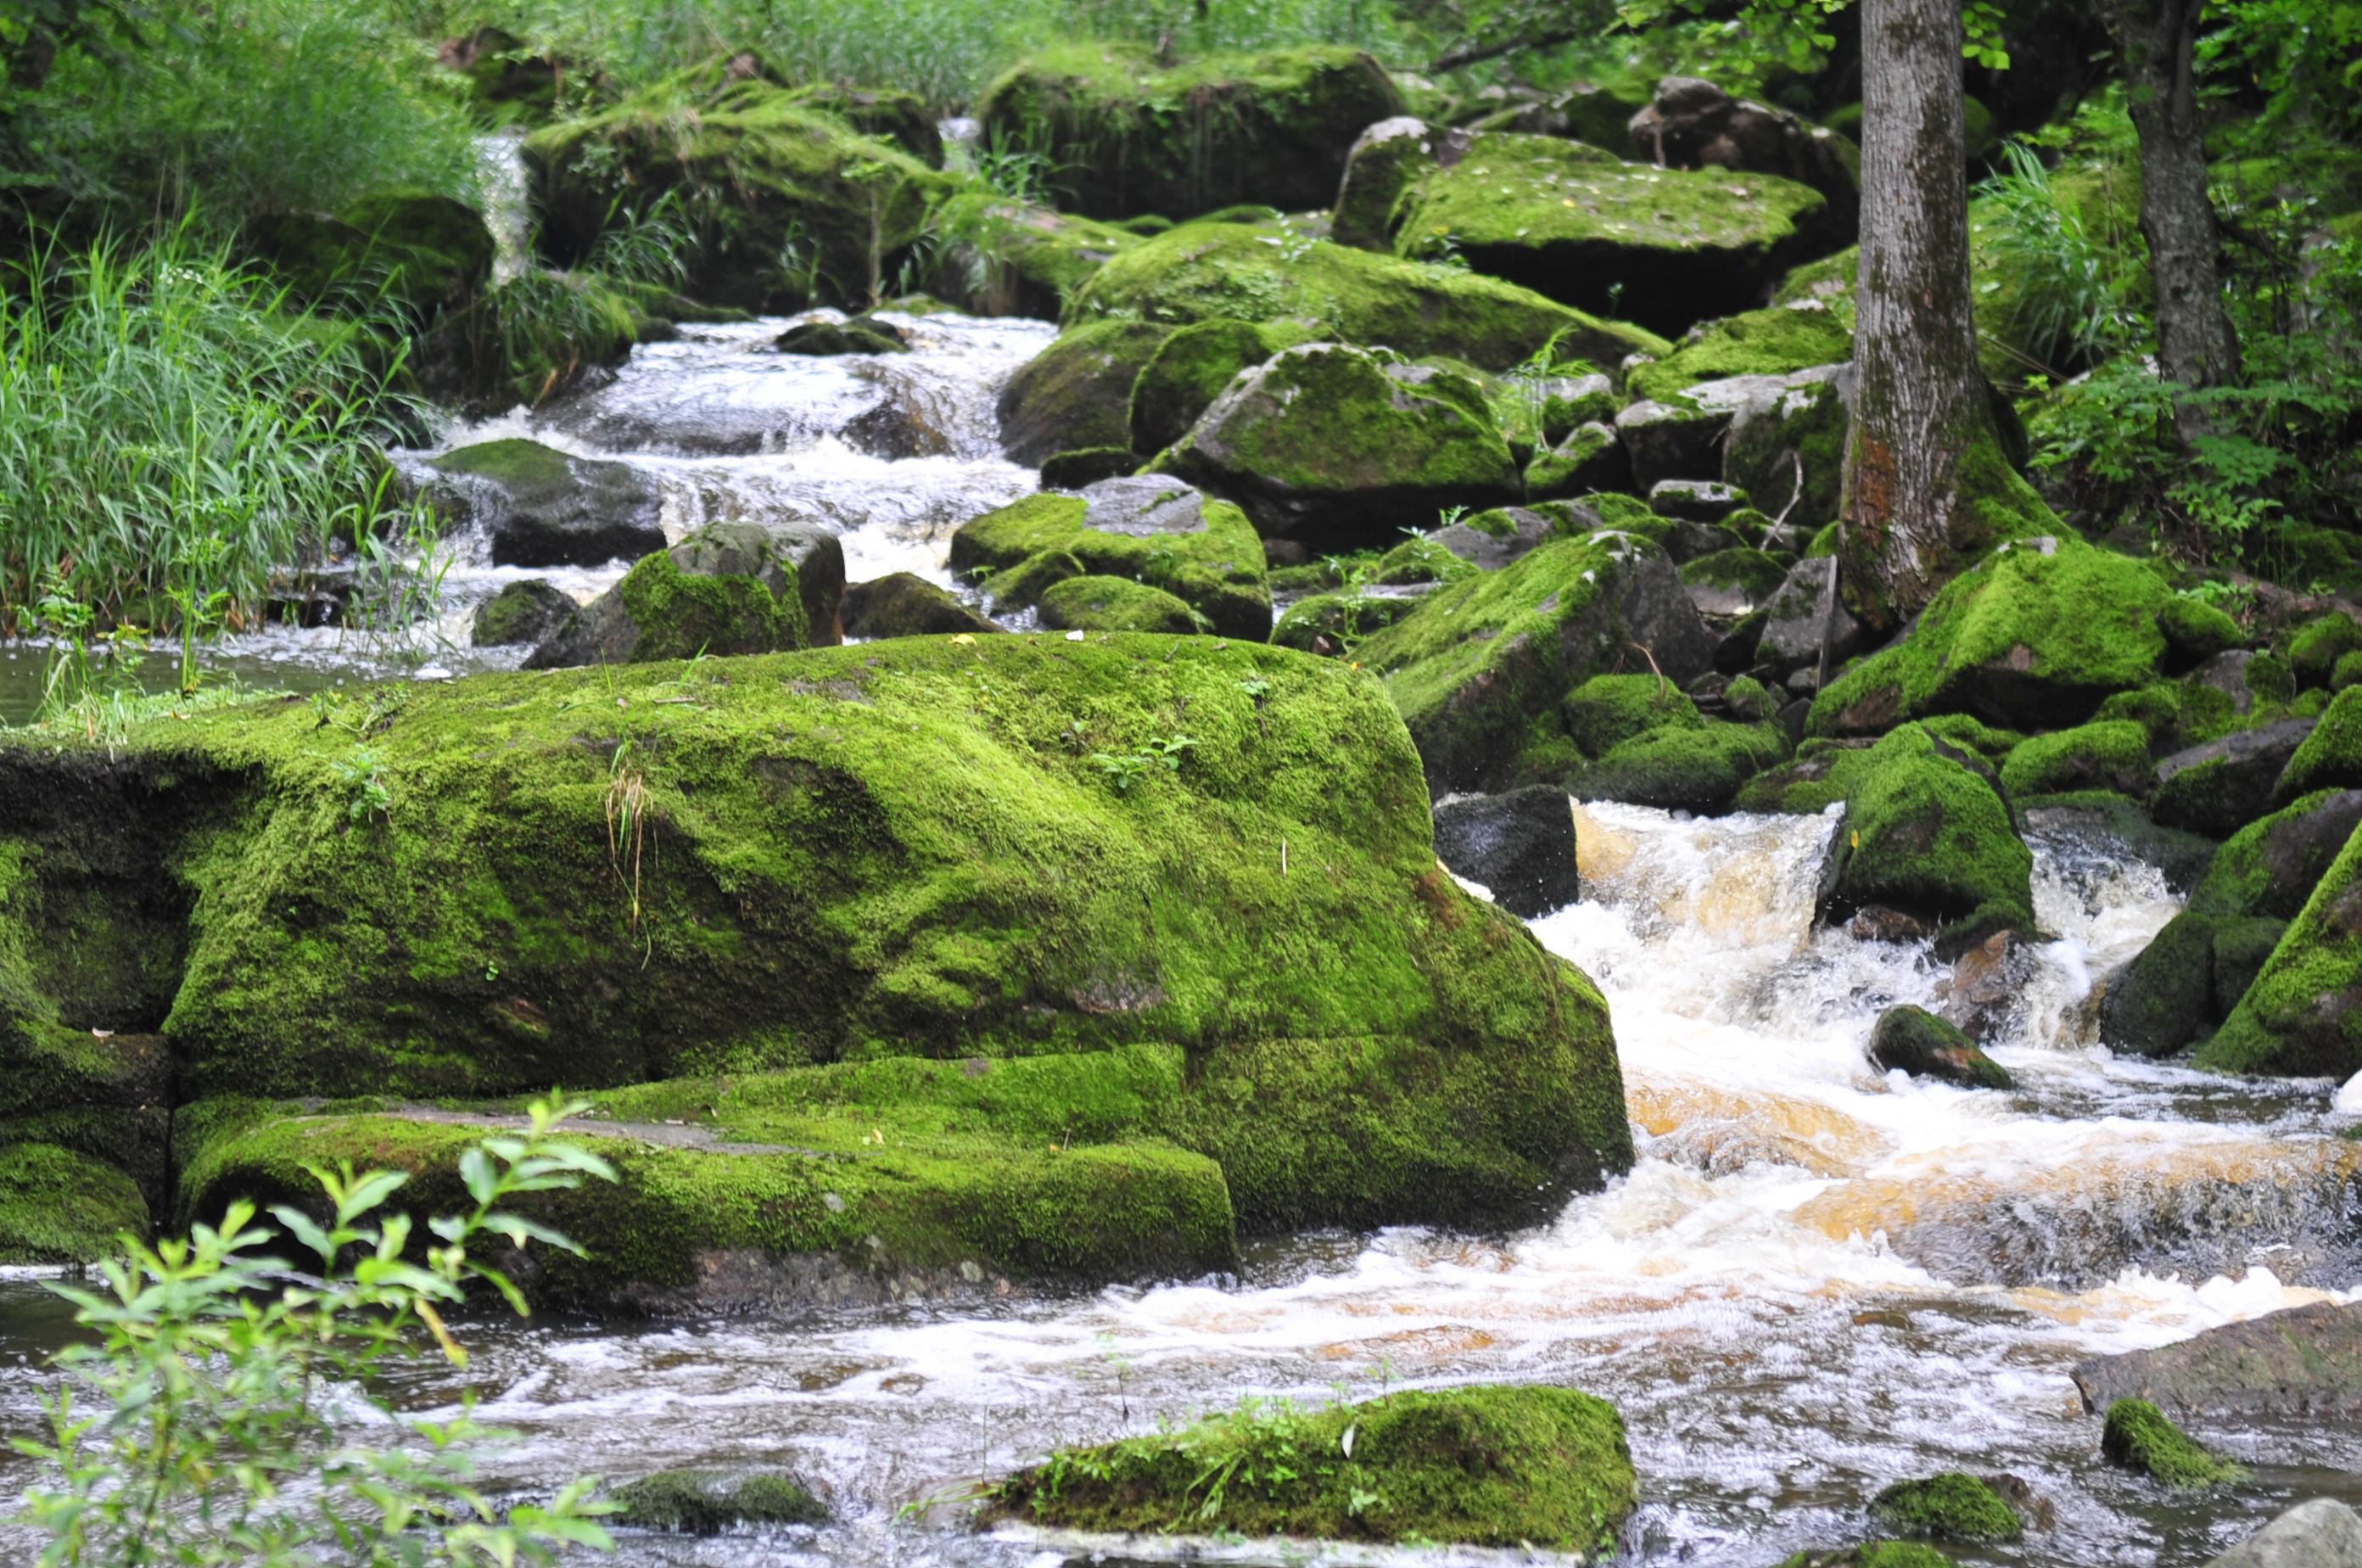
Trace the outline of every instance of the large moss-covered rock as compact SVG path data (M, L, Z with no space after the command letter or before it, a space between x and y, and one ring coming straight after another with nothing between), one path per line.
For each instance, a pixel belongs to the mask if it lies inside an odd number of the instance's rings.
M2156 763L2152 809L2159 822L2223 838L2270 811L2280 782L2317 725L2312 719L2283 719L2235 729L2216 739L2174 752Z
M1131 391L1127 419L1131 450L1157 454L1179 440L1241 372L1263 364L1282 350L1310 340L1314 334L1308 326L1292 322L1261 323L1220 317L1190 325L1168 335L1139 373Z
M2081 723L2112 693L2137 689L2156 679L2167 646L2155 617L2169 592L2162 580L2145 564L2069 537L2005 546L1948 584L1904 636L1828 685L1816 699L1808 726L1815 735L1875 734L1907 718L1965 712L2005 727L2032 728Z
M1154 214L1178 219L1248 203L1291 211L1327 206L1338 190L1349 150L1366 126L1402 113L1402 98L1384 69L1370 56L1347 47L1318 46L1249 54L1213 55L1170 67L1141 44L1082 43L1032 56L991 83L978 107L984 137L1045 154L1064 207L1097 219Z
M2094 790L2136 796L2145 793L2151 776L2148 731L2132 721L2111 719L2028 738L2012 750L2002 765L2001 782L2014 797Z
M1068 319L1123 316L1177 326L1220 318L1264 322L1298 320L1311 324L1320 337L1391 348L1414 358L1442 354L1491 371L1509 369L1557 339L1559 355L1615 367L1628 354L1669 352L1664 340L1640 328L1586 315L1530 290L1462 270L1430 266L1306 238L1290 243L1253 226L1209 221L1181 226L1112 258L1074 297Z
M904 572L849 586L845 593L843 625L845 637L861 640L923 635L989 634L1002 629L943 588L911 573Z
M813 627L805 605L796 549L756 524L719 524L639 561L613 588L581 607L527 657L526 668L540 669L773 652L814 646ZM835 560L834 579L841 593L843 579L841 547L823 535Z
M555 633L578 609L576 599L541 579L530 579L509 583L478 607L471 622L470 644L479 647L516 645L535 646Z
M602 1094L624 1183L548 1200L597 1259L549 1288L603 1299L644 1286L650 1305L790 1288L802 1257L853 1274L1196 1274L1220 1264L1231 1231L1317 1223L1451 1222L1540 1212L1630 1158L1606 1008L1585 980L1436 868L1418 756L1376 681L1339 666L1235 641L1097 636L924 640L679 666L475 678L348 699L348 721L323 724L309 702L259 701L138 727L116 748L0 744L0 790L58 800L40 830L12 815L0 836L44 900L81 874L46 847L87 833L105 802L59 783L94 767L149 790L147 878L182 889L165 1025L188 1095L447 1096L695 1079ZM458 1196L455 1153L480 1127L392 1111L312 1119L217 1117L177 1141L191 1213L234 1191L304 1193L301 1165L345 1157L419 1170L421 1211ZM1094 758L1148 757L1127 777Z
M1048 1526L1103 1532L1189 1532L1551 1549L1588 1555L1612 1551L1620 1527L1638 1504L1638 1485L1619 1418L1611 1405L1572 1389L1543 1386L1477 1386L1396 1394L1354 1405L1308 1412L1275 1401L1257 1402L1185 1429L1053 1456L1002 1483L989 1497L988 1513ZM1259 1477L1205 1495L1209 1469Z
M1139 321L1109 320L1080 326L1065 333L1010 378L997 406L1004 451L1012 461L1035 467L1056 453L1088 447L1121 447L1129 445L1128 410L1134 381L1169 334L1168 328Z
M1429 172L1401 204L1396 252L1417 259L1455 251L1479 271L1517 282L1583 310L1615 312L1660 332L1677 332L1702 319L1732 315L1756 305L1790 268L1809 257L1827 204L1805 185L1771 175L1674 170L1628 162L1582 144L1544 137L1485 133L1473 138L1458 159Z
M1844 364L1853 356L1850 323L1838 317L1820 302L1805 302L1750 311L1706 323L1688 331L1665 359L1635 367L1627 379L1627 390L1636 396L1669 402L1700 382L1746 376L1785 376L1806 370Z
M1271 602L1262 541L1241 510L1170 479L1146 476L1103 480L1074 495L1031 496L964 525L952 538L949 561L955 570L971 574L991 571L990 589L996 602L1021 606L1034 602L1034 594L1021 590L1025 564L1048 555L1070 556L1078 569L1068 574L1132 579L1170 594L1204 615L1218 633L1261 642L1271 630Z
M87 1264L112 1258L122 1251L118 1238L126 1234L144 1239L149 1230L148 1204L128 1175L97 1157L44 1143L12 1142L0 1146L0 1264Z
M1785 733L1773 724L1715 723L1695 725L1675 724L1655 729L1610 747L1596 761L1568 773L1564 787L1576 800L1617 801L1707 815L1727 810L1741 787L1760 771L1785 760L1791 748Z
M1783 803L1793 810L1816 810L1830 798L1846 801L1848 827L1833 887L1833 905L1840 912L1871 905L1898 909L1942 924L1954 943L2003 928L2032 928L2031 857L1985 765L1975 755L1941 740L1919 724L1905 724L1866 750L1848 755L1829 772L1818 799L1802 797Z
M2197 1065L2220 1070L2348 1077L2362 1067L2362 831L2357 831L2334 862L2221 1029L2199 1051Z
M1394 538L1402 527L1429 525L1447 506L1489 507L1523 498L1518 467L1475 381L1450 370L1403 362L1345 345L1314 344L1286 350L1238 378L1160 460L1161 469L1241 500L1263 533L1320 547L1364 547Z
M2350 687L2337 693L2311 732L2304 736L2286 764L2275 787L2275 798L2289 801L2323 789L2362 787L2362 687Z
M555 263L572 266L588 258L619 204L634 209L677 192L675 212L694 229L683 291L697 298L745 308L796 309L818 300L866 304L876 281L891 275L901 253L925 233L932 205L952 192L952 182L893 142L866 135L760 73L723 67L693 68L597 113L537 129L523 144L539 201L541 247Z
M1500 789L1516 781L1527 753L1567 745L1560 699L1591 675L1655 667L1676 686L1711 668L1713 645L1662 549L1628 535L1602 533L1546 543L1502 569L1436 589L1418 613L1367 638L1358 652L1363 664L1379 673L1408 724L1435 791Z
M660 494L652 480L624 462L572 456L528 439L513 437L469 445L430 460L423 493L447 527L473 526L488 533L494 564L528 567L595 566L615 559L634 559L664 547Z

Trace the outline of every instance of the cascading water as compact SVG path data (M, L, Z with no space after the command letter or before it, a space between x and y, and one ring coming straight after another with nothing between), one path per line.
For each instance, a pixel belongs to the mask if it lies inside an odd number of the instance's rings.
M1051 1568L1076 1549L1041 1537L968 1537L928 1501L1057 1444L1133 1432L1265 1391L1317 1401L1407 1384L1541 1379L1591 1389L1625 1411L1647 1502L1627 1541L1637 1560L1762 1568L1802 1546L1859 1538L1860 1503L1889 1481L1948 1468L2019 1475L2052 1510L2051 1528L1965 1562L2177 1567L2202 1562L2296 1493L2362 1496L2362 1440L2330 1430L2260 1427L2204 1435L2257 1469L2257 1483L2234 1494L2180 1498L2104 1466L2066 1372L2083 1355L2151 1346L2353 1284L2348 1176L2362 1149L2335 1136L2327 1086L2239 1087L2158 1065L2111 1060L2083 1028L2090 983L2134 955L2176 910L2162 877L2101 840L2036 834L2037 910L2057 942L2039 951L1992 1050L2019 1080L2016 1092L1970 1091L1873 1071L1861 1054L1872 1019L1897 1001L1940 1007L1952 973L1923 946L1877 944L1811 923L1831 818L1690 819L1602 803L1578 808L1584 899L1536 922L1541 940L1593 973L1610 999L1640 1153L1633 1172L1536 1230L1484 1238L1410 1230L1300 1238L1252 1250L1243 1282L1208 1280L1074 1298L779 1323L477 1325L473 1381L490 1418L524 1432L499 1476L524 1489L572 1473L733 1463L791 1465L832 1494L842 1522L753 1539L627 1540L621 1561L637 1567L942 1563ZM61 1321L22 1281L0 1288L0 1413L24 1425ZM414 1399L439 1407L459 1387L441 1367L420 1369ZM1362 1562L1390 1554L1333 1548L1287 1561ZM1209 1560L1271 1561L1269 1547L1210 1548ZM1501 1561L1500 1553L1417 1554L1417 1562Z

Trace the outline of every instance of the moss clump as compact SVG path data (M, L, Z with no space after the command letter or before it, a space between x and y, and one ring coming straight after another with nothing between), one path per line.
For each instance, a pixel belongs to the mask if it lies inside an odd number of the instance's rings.
M1767 723L1775 717L1782 705L1780 699L1751 676L1742 675L1732 679L1724 691L1722 698L1725 708L1731 717L1743 723Z
M1140 632L1187 635L1209 628L1188 604L1160 589L1125 579L1099 576L1078 576L1057 582L1040 594L1039 604L1042 623L1045 627L1098 632Z
M118 1237L126 1233L144 1239L149 1231L148 1205L129 1176L101 1160L46 1143L22 1142L0 1146L0 1264L92 1263L113 1256L120 1251Z
M1796 1553L1780 1564L1780 1568L1953 1568L1952 1560L1926 1546L1910 1542L1873 1542L1835 1551L1814 1551Z
M1873 1030L1867 1055L1879 1069L1936 1078L1966 1088L2007 1090L2015 1087L2010 1074L1984 1054L1966 1033L1947 1021L1915 1006L1896 1006L1882 1013Z
M1407 200L1396 242L1398 254L1416 259L1441 255L1449 245L1479 271L1525 284L1584 310L1615 312L1661 331L1678 331L1698 319L1747 310L1796 260L1826 211L1826 198L1803 184L1754 172L1736 181L1727 171L1681 171L1628 163L1581 144L1547 137L1486 133L1475 137L1457 161L1425 175Z
M1932 735L1953 745L1974 753L1997 765L2025 741L2025 736L2015 731L1996 728L1968 713L1937 714L1919 721L1920 726Z
M1407 540L1381 556L1373 580L1381 585L1398 586L1452 581L1469 576L1481 569L1429 536ZM1477 514L1482 517L1503 515L1497 512Z
M1102 492L1095 487L1084 496L1042 495L1029 497L964 525L953 536L949 557L955 571L1008 573L1046 552L1068 556L1091 576L1128 578L1163 591L1201 613L1221 635L1262 641L1271 626L1271 603L1262 540L1241 510L1169 480L1117 481L1127 488ZM1101 494L1132 497L1122 515L1172 524L1119 530L1094 526L1094 503ZM993 578L995 601L1029 604L1047 581L1023 591L1017 578ZM1109 518L1109 502L1099 501L1101 521Z
M684 571L671 549L645 558L625 574L613 591L637 633L628 658L639 662L780 651L809 646L811 635L791 562L775 563L787 579L786 591L777 591L760 577L749 573Z
M2194 668L2219 654L2240 646L2246 635L2235 619L2215 606L2183 593L2169 597L2158 610L2158 622L2176 665L2181 668Z
M1785 760L1790 749L1785 733L1770 724L1712 723L1695 727L1675 723L1616 745L1595 763L1567 776L1568 791L1579 799L1613 801L1704 814L1726 811L1742 786L1760 771Z
M1168 336L1139 373L1131 392L1127 421L1133 451L1158 453L1180 440L1201 415L1242 371L1264 363L1282 349L1310 340L1310 329L1294 323L1260 323L1224 318L1195 323Z
M1135 379L1170 334L1166 328L1135 321L1102 321L1070 329L1013 374L998 400L1003 449L1012 461L1037 466L1057 453L1085 447L1125 447L1130 439L1125 412Z
M1668 728L1697 729L1705 723L1690 699L1671 682L1654 675L1606 675L1585 679L1568 693L1560 709L1564 734L1586 756L1602 757L1615 747L1653 731Z
M1621 1422L1612 1405L1573 1390L1544 1386L1474 1386L1400 1394L1330 1410L1301 1411L1277 1400L1255 1400L1178 1431L1056 1454L1002 1483L990 1496L988 1513L1052 1527L1103 1532L1193 1532L1374 1541L1423 1540L1497 1547L1527 1545L1586 1553L1612 1550L1619 1528L1637 1505L1638 1488ZM1216 1473L1231 1478L1209 1493L1205 1480Z
M1316 46L1251 54L1212 55L1170 66L1142 45L1092 41L1035 54L989 85L977 109L985 136L1048 156L1065 208L1101 219L1153 213L1180 219L1250 201L1292 211L1326 206L1336 195L1351 147L1364 127L1402 113L1402 99L1385 70L1368 55L1347 47Z
M2024 728L2081 723L2112 693L2137 689L2155 680L2167 646L2156 617L2169 592L2161 580L2144 563L2092 547L2069 535L2048 551L2025 545L2003 547L1940 591L1909 634L1829 684L1816 698L1807 725L1812 735L1875 734L1905 719L1946 712L1968 712L1998 724Z
M1246 225L1186 224L1112 258L1073 299L1067 318L1131 317L1177 326L1222 317L1263 323L1300 319L1323 337L1392 348L1413 359L1442 353L1492 371L1513 368L1555 339L1562 355L1613 366L1633 352L1669 352L1663 340L1639 328L1593 318L1522 287L1463 271L1428 266L1320 241L1289 256L1263 230Z
M2300 687L2322 687L2329 684L2337 660L2350 653L2362 650L2362 625L2342 613L2328 613L2302 625L2290 637L2287 657Z
M2102 1453L2110 1463L2172 1486L2195 1487L2234 1484L2249 1478L2246 1468L2211 1453L2175 1426L2152 1402L2126 1397L2114 1402L2107 1410L2102 1441Z
M2031 854L2016 832L2006 805L1970 755L1950 748L1918 725L1907 723L1863 754L1843 783L1849 833L1835 897L1848 908L1879 903L1940 918L1952 933L2032 928Z
M2003 787L2014 796L2100 789L2126 796L2145 794L2152 778L2148 732L2139 723L2121 720L2099 722L2025 740L2008 754L2000 772Z
M1741 547L1713 551L1685 562L1679 569L1680 579L1703 613L1725 615L1743 614L1768 602L1786 580L1788 569L1785 557L1774 557L1760 549Z
M1712 322L1691 331L1666 359L1635 368L1626 382L1630 396L1671 403L1696 383L1739 376L1779 375L1851 359L1851 325L1817 303L1762 308Z
M822 1523L829 1512L800 1481L786 1474L759 1472L749 1474L692 1469L661 1471L616 1488L608 1498L615 1507L614 1522L629 1527L696 1535L715 1535L736 1528Z
M1339 655L1353 651L1364 638L1406 617L1420 607L1420 600L1407 595L1380 594L1353 590L1341 592L1311 594L1289 606L1274 626L1270 639L1275 646L1326 655Z
M1871 1515L1882 1528L1922 1538L1967 1542L1996 1542L2021 1540L2025 1528L2015 1510L1986 1481L1955 1472L1892 1485L1879 1493L1871 1505Z
M2279 799L2289 800L2322 790L2362 786L2362 687L2337 692L2310 734L2305 737L2287 764L2275 790Z
M2199 1050L2195 1065L2217 1070L2346 1077L2362 1067L2362 831L2356 831L2322 878L2290 928L2219 1031Z

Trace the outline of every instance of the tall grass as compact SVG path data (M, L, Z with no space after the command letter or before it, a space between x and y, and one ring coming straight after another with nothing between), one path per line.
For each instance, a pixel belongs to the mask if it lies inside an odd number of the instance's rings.
M276 569L377 529L393 505L382 479L388 369L370 363L369 323L290 314L273 287L183 234L146 249L104 240L76 253L52 248L0 285L0 631L33 630L44 602L87 606L99 624L124 620L177 632L253 619Z

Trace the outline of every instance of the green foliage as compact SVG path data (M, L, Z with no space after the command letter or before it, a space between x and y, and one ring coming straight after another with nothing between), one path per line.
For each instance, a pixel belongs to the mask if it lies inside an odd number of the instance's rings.
M2102 1446L2103 1455L2112 1463L2174 1486L2191 1487L2232 1484L2250 1478L2246 1468L2211 1453L2180 1430L2152 1402L2129 1398L2114 1401L2106 1412Z
M2014 139L2003 147L2005 168L1978 188L1984 204L1979 231L1980 261L2013 277L2005 326L2016 350L2033 359L2034 367L2052 373L2094 362L2139 341L2145 326L2135 303L2142 258L2136 235L2114 226L2094 233L2082 202L2066 198L2034 145ZM2102 223L2109 222L2115 209L2103 204L2098 210ZM1996 292L2002 283L1991 280L1981 286Z
M1133 785L1160 767L1169 773L1178 773L1187 755L1198 743L1187 735L1149 736L1139 745L1125 753L1093 753L1088 760L1103 773L1118 794L1129 793Z
M306 1564L332 1559L377 1564L501 1565L554 1562L561 1547L608 1548L589 1480L564 1485L550 1503L502 1512L475 1483L479 1452L501 1437L467 1411L443 1421L407 1409L392 1375L407 1361L436 1350L458 1366L467 1358L443 1320L471 1285L488 1285L524 1310L514 1283L485 1259L502 1247L575 1250L568 1239L512 1211L512 1199L613 1176L601 1158L555 1134L578 1106L537 1103L523 1133L488 1138L460 1156L469 1208L420 1227L385 1207L406 1178L397 1172L313 1168L326 1220L296 1204L273 1208L274 1231L242 1199L182 1240L140 1244L102 1268L103 1288L55 1285L90 1338L59 1354L66 1383L50 1405L48 1432L15 1446L43 1467L19 1518L47 1537L41 1568ZM291 1242L292 1256L266 1250Z

